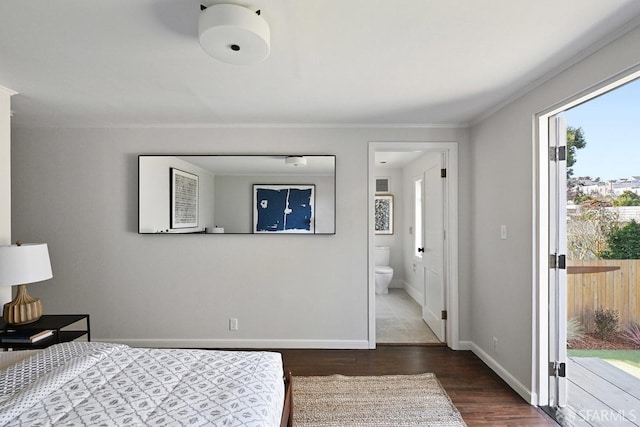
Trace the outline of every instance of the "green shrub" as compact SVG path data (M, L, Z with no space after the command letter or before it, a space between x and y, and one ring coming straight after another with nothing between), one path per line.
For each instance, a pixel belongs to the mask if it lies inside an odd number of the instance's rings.
M621 227L617 227L609 234L607 242L607 249L600 254L601 258L606 259L640 259L640 224L633 220Z
M594 313L595 330L595 334L598 338L603 339L608 339L616 332L618 328L619 318L617 310L609 309L597 309Z
M625 190L623 193L616 197L613 201L613 206L640 206L640 196L637 194L629 190Z

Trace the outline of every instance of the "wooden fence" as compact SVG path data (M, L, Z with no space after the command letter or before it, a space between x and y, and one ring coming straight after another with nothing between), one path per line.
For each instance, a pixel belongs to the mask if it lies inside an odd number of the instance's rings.
M597 308L618 310L620 328L633 321L640 322L640 260L598 260L590 261L568 260L567 279L567 309L568 319L576 318L583 326L588 333L594 330L593 313Z

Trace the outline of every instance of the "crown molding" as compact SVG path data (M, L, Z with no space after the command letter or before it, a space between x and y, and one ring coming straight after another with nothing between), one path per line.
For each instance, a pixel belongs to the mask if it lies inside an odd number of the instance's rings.
M127 124L95 125L23 125L18 123L14 123L13 128L44 128L67 129L182 129L267 129L271 128L276 129L450 129L467 128L471 125L467 123L422 124L418 123L171 123L143 124L131 123Z
M12 96L17 94L19 93L3 86L0 86L0 93L5 94L9 96Z

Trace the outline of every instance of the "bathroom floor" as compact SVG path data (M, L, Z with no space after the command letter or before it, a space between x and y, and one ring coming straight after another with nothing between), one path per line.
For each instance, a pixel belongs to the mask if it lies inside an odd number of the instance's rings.
M422 319L421 314L421 307L405 290L396 288L390 288L388 295L376 295L376 340L378 344L436 344L440 342L435 335Z

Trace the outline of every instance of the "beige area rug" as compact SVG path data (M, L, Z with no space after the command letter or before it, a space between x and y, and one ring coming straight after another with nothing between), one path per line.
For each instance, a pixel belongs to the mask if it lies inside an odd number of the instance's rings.
M430 426L466 426L461 416L433 373L414 375L360 376L342 376L342 375L303 377L293 376L294 427L324 427L329 426L352 427L358 426L403 427Z

